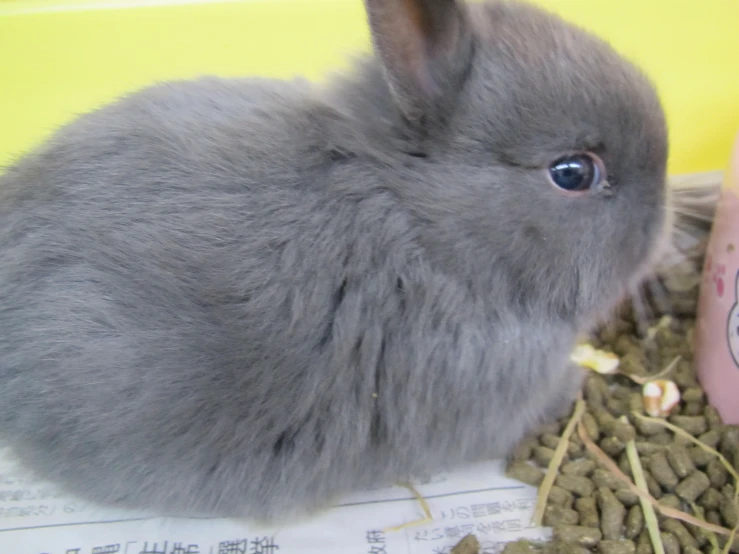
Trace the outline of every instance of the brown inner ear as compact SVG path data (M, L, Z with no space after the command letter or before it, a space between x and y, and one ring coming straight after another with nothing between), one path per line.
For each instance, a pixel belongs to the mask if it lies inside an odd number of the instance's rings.
M426 63L426 59L428 55L428 43L432 29L428 15L418 0L398 0L400 13L393 18L392 14L384 15L389 19L387 29L399 34L397 36L381 37L389 49L393 49L393 42L399 50L397 54L399 59L394 60L395 64L404 64L406 68L416 79L425 85L430 83L425 82L429 78L424 75L428 70Z
M472 38L467 28L463 10L456 0L365 0L376 51L384 65L385 73L399 107L408 119L416 122L438 118L441 105L452 103L458 82L470 61L469 55Z
M417 75L421 75L424 70L423 61L425 54L426 38L430 31L430 24L426 15L420 7L420 4L414 0L401 0L403 7L407 14L407 19L411 24L409 30L408 39L406 43L410 55L408 57L409 63L413 64L413 70Z
M419 30L421 35L425 36L429 34L429 22L423 11L421 10L418 2L414 0L401 0L406 11L415 28Z

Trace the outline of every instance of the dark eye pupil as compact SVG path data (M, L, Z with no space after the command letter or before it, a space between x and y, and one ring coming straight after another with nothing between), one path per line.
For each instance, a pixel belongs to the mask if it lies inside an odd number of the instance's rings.
M555 185L565 190L572 191L581 191L589 188L598 182L598 171L593 160L590 156L583 154L578 154L561 158L557 160L550 166L549 170L551 178Z

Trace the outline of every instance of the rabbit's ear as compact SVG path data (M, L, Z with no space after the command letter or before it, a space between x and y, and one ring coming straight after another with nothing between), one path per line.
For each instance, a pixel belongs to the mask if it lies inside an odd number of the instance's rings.
M471 62L473 40L463 6L455 0L364 0L375 50L384 68L386 77L400 109L411 122L420 122L440 115L445 106L453 104L458 90Z

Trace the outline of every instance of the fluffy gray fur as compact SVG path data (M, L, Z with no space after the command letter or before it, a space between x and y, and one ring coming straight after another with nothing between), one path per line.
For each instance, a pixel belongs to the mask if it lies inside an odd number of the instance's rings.
M532 427L569 409L581 377L567 362L577 332L592 326L648 268L667 227L665 176L667 145L664 117L657 94L642 73L604 42L552 15L525 4L496 1L468 6L449 0L365 0L376 51L324 88L302 81L206 78L155 85L77 119L13 166L0 179L0 432L38 474L91 501L170 514L238 516L274 522L320 510L353 490L384 485L477 460L502 456ZM582 149L599 153L608 170L608 187L569 197L548 182L547 166L559 156Z

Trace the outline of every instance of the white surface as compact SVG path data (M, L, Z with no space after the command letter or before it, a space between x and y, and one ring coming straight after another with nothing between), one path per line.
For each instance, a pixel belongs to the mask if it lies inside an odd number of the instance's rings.
M222 519L180 519L149 517L145 514L97 508L60 493L52 486L35 480L16 465L9 450L0 450L0 554L334 554L446 554L466 533L474 533L480 540L484 554L499 553L504 543L521 537L544 538L548 531L530 526L537 490L502 476L502 462L478 464L453 473L440 475L426 483L414 483L430 505L434 521L428 524L385 533L377 531L422 518L421 507L408 490L400 487L356 495L309 521L278 529L260 529L239 521Z

